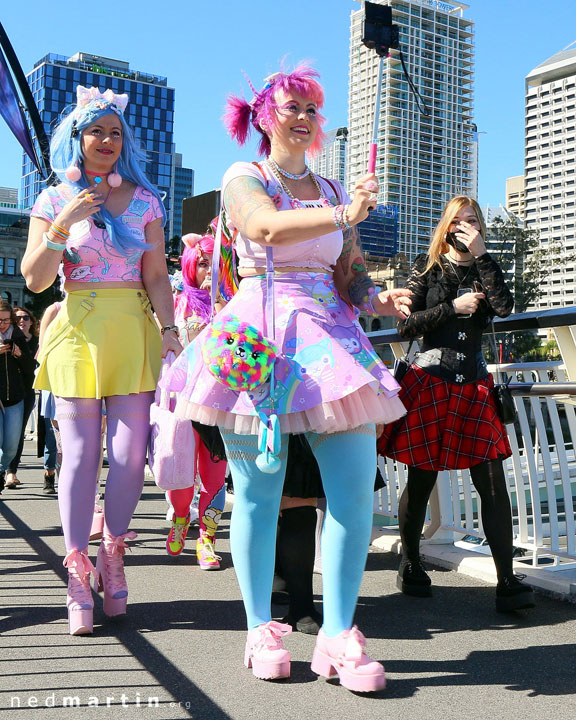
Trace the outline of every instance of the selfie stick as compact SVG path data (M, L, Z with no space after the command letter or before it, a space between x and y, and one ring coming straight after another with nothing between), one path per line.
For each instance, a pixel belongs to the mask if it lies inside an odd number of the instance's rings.
M379 62L376 102L374 114L372 135L372 139L369 150L368 169L368 173L375 173L378 141L379 119L381 103L381 97L384 61L384 57L380 55Z
M392 24L392 11L391 7L369 2L364 2L364 16L362 36L362 43L369 49L374 49L379 57L376 102L374 116L372 138L369 151L368 172L374 173L376 166L379 121L384 62L384 58L388 57L390 48L398 48L399 43L398 26Z

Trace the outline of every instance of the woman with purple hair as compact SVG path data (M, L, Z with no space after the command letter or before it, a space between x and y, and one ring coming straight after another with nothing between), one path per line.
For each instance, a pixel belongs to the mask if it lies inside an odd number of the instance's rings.
M282 643L292 627L270 620L277 519L284 480L289 433L305 433L320 469L328 505L323 536L324 619L315 648L311 669L323 676L338 674L343 686L362 693L385 687L384 667L364 654L365 637L352 623L371 535L374 480L376 466L375 425L404 415L404 407L397 397L399 386L377 356L357 321L356 307L378 315L406 316L409 312L408 290L383 291L373 285L364 266L355 227L376 204L377 180L372 173L357 180L352 202L339 183L315 176L306 165L306 152L317 152L323 144L323 91L314 70L300 65L294 72L272 74L250 102L238 97L229 98L225 122L230 133L242 146L253 129L260 135L259 152L267 158L262 163L236 162L226 173L221 187L229 231L237 230L235 244L241 285L223 314L246 322L273 338L277 349L272 378L251 393L231 391L211 374L202 354L212 329L202 332L177 360L168 379L168 386L179 394L175 412L221 429L234 484L235 499L231 527L231 549L249 623L244 662L258 678L270 679L290 676L290 655ZM274 472L259 462L259 424L273 412L278 418L282 438ZM331 334L338 328L345 328L360 341L354 355ZM267 248L273 248L273 294L268 288L265 276ZM273 297L275 320L265 307Z
M201 483L198 509L199 513L199 535L196 545L197 562L202 570L216 570L220 568L219 558L215 552L215 535L225 503L225 486L226 462L215 456L210 447L212 443L202 441L212 433L218 433L217 428L202 428L195 423L195 455L192 466L190 487L167 491L167 497L173 509L170 532L166 541L166 552L173 557L179 555L183 550L191 519L190 507L195 491L195 475L197 469ZM212 314L210 293L211 263L214 246L214 237L210 234L203 235L189 234L181 238L186 246L181 259L182 273L182 290L175 298L175 318L180 330L180 337L183 347L189 344L210 321ZM222 309L221 303L216 303L216 310Z

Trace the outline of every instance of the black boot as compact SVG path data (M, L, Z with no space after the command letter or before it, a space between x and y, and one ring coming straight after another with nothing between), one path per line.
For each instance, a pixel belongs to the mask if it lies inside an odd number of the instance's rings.
M420 557L413 561L403 556L398 572L396 583L398 589L405 594L418 597L432 597L431 580L424 567Z
M534 593L531 587L522 583L518 577L513 575L503 577L498 583L496 590L496 608L498 612L510 612L516 610L533 608L535 605Z
M283 621L291 625L294 629L307 634L317 634L322 622L321 616L314 606L312 581L315 551L316 508L311 506L303 506L282 510L279 526L277 552L281 567L282 577L286 580L289 597L289 613Z
M0 495L4 489L5 485L5 471L1 471L3 472L0 472Z
M50 495L55 494L56 490L55 489L55 473L46 471L44 474L43 494Z

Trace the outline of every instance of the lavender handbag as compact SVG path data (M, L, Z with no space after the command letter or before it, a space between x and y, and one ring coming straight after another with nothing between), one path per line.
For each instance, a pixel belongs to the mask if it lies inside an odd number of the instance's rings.
M194 484L195 468L195 437L191 421L175 415L171 406L170 393L164 389L160 388L160 384L175 358L174 353L168 353L167 357L163 359L158 386L156 390L154 403L150 407L150 422L151 426L148 451L149 465L157 485L164 490L176 490L190 487Z

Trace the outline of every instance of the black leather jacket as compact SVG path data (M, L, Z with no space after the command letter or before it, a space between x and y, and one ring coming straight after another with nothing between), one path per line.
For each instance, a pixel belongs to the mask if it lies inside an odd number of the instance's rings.
M423 337L421 352L414 358L414 363L433 375L452 382L467 383L486 377L488 373L481 349L482 334L494 315L505 317L511 313L514 301L499 267L489 254L485 253L474 262L470 268L458 267L440 255L440 265L436 264L427 272L423 273L429 256L420 254L416 259L406 285L413 292L410 316L398 324L399 335L407 338ZM465 317L455 312L452 302L457 296L459 288L466 288L485 293L487 299L481 301L475 313L470 317Z
M10 351L0 355L0 399L4 405L8 407L14 405L23 400L33 380L34 366L34 360L29 350L25 336L19 328L14 327L12 334L11 342L20 348L22 355L17 358Z

